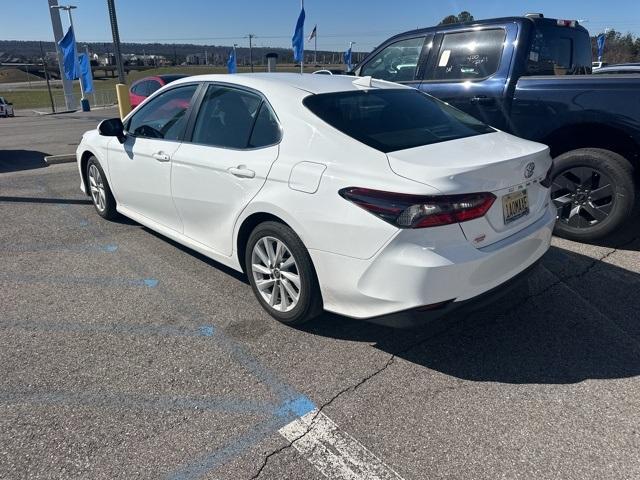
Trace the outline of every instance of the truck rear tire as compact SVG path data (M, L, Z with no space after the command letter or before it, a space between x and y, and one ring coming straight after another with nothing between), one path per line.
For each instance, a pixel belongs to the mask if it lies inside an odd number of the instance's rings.
M632 214L635 198L635 189L632 165L623 157L609 150L593 148L584 148L567 152L554 159L554 168L552 175L551 198L558 211L558 218L554 232L557 236L581 242L591 242L603 238L621 226Z

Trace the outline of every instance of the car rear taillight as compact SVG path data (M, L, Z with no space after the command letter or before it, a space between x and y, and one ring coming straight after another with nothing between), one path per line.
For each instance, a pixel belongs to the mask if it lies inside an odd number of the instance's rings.
M427 196L395 193L356 187L349 187L338 191L341 196L382 219L400 228L422 228L439 226L468 221L484 216L492 205L496 198L491 192L455 195Z
M550 187L552 183L552 178L553 162L551 166L548 170L544 179L540 181L540 185L546 188L550 188Z

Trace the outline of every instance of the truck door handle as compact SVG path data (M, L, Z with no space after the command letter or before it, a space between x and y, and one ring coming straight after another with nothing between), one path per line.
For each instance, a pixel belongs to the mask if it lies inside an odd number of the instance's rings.
M152 156L154 158L158 161L161 162L166 162L170 161L170 156L162 151L158 151L160 152L153 153Z
M233 175L237 177L246 178L254 178L255 176L255 171L252 170L247 168L243 165L239 165L238 167L232 167L227 170Z
M473 104L480 105L487 105L495 103L495 98L489 97L485 95L478 95L476 96L471 98L470 102Z

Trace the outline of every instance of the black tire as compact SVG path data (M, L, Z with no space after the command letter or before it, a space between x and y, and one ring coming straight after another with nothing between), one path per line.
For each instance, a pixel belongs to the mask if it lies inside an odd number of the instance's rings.
M558 218L554 232L557 236L581 242L591 242L601 239L621 226L632 215L635 199L635 189L633 167L625 158L618 154L608 150L593 148L585 148L571 151L563 154L554 159L554 169L552 173L552 199L558 210ZM572 191L571 184L578 188Z
M303 243L293 230L284 224L273 221L268 221L258 225L249 236L245 251L245 271L248 277L255 296L266 311L277 320L287 325L298 325L308 322L322 312L322 299L316 274L310 257ZM289 311L281 311L283 303L281 295L272 293L271 297L280 295L280 310L277 305L272 306L263 296L257 285L257 280L268 281L275 280L276 284L288 282L287 286L291 287L294 283L288 281L284 274L293 272L285 272L284 268L282 275L278 269L282 264L282 260L272 271L271 275L260 273L254 274L253 263L254 248L258 242L263 242L263 238L269 241L277 240L283 243L290 253L295 262L295 272L298 276L300 286L297 302ZM293 297L285 293L286 298L293 304ZM276 278L273 270L278 270ZM255 276L263 278L256 280ZM284 290L284 285L280 288ZM262 248L265 244L261 243Z
M117 219L118 215L116 208L116 202L111 191L105 174L97 159L92 156L88 160L85 173L86 177L87 193L92 199L93 204L96 211L102 218L109 220ZM100 176L104 191L104 205L102 209L98 202L92 193L91 188L90 174L92 167L96 168Z

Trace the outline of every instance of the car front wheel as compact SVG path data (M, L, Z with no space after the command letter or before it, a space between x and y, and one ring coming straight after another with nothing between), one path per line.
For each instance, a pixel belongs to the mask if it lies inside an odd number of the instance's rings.
M554 170L552 175L551 198L559 214L554 233L558 236L581 242L591 242L602 238L621 226L628 219L632 212L635 198L635 190L632 167L626 159L618 154L604 149L584 148L565 153L554 159Z
M86 171L87 185L94 206L98 214L105 219L111 220L117 217L116 202L111 192L110 188L103 170L99 163L95 157L91 157L87 163Z
M282 323L293 325L307 322L322 312L322 301L317 279L309 254L298 236L286 225L276 222L268 221L257 226L251 234L247 243L245 255L245 268L254 293L263 307L269 314Z

